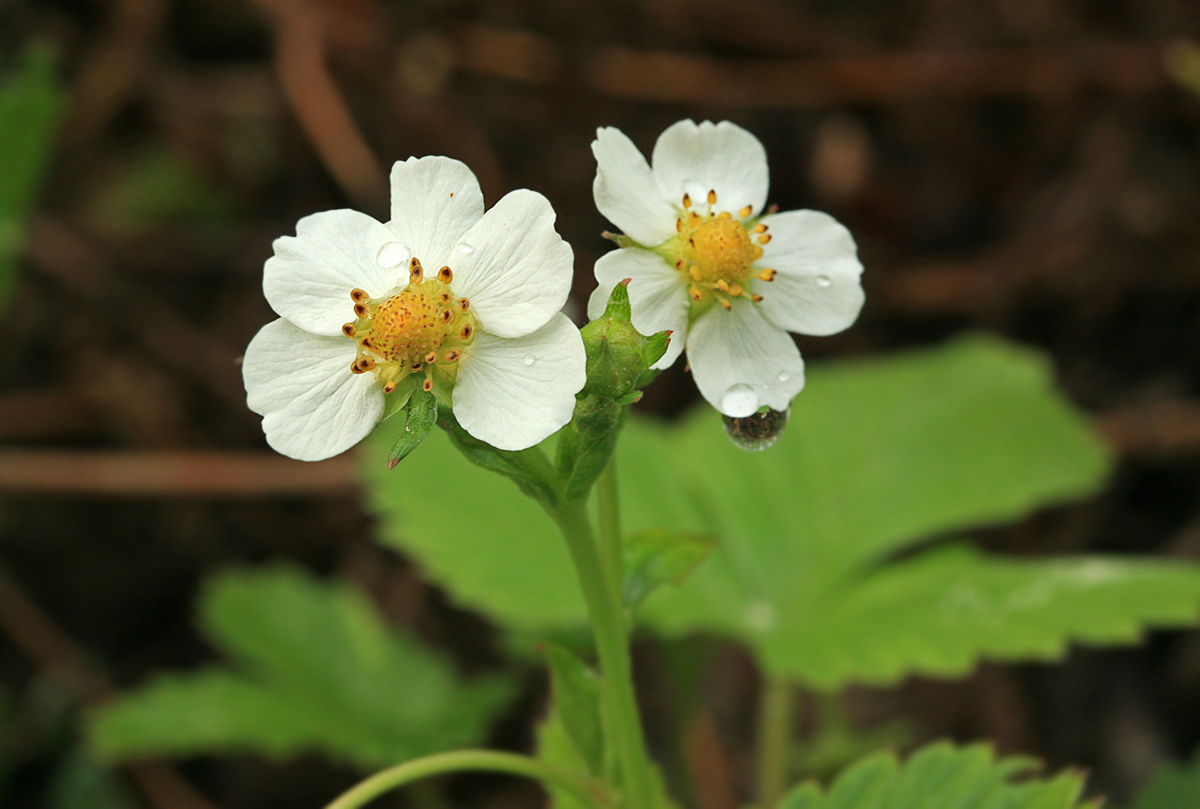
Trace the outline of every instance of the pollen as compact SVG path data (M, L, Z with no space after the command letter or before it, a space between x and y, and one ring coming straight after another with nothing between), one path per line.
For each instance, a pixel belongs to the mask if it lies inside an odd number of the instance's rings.
M350 370L355 374L373 373L385 394L394 392L411 376L424 377L420 384L425 391L440 390L439 396L448 395L454 384L462 360L468 353L474 338L476 319L468 298L456 298L450 287L454 277L451 267L443 266L434 277L426 277L419 258L413 257L409 264L408 283L379 298L371 298L364 290L356 289L351 292L355 320L342 326L342 335L356 342L356 356Z

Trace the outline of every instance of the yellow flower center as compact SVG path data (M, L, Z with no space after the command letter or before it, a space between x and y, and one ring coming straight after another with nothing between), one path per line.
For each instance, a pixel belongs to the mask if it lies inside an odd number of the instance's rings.
M475 338L477 322L467 298L456 298L450 288L453 274L449 267L442 267L435 278L425 278L421 264L416 257L410 261L409 285L380 299L371 299L364 290L352 290L355 320L344 325L342 332L357 343L356 358L350 369L354 374L373 372L388 394L410 377L423 376L420 385L428 392L437 385L445 392L452 388L461 362Z
M752 267L763 255L763 246L771 240L767 226L750 218L753 212L751 206L742 207L735 218L733 212L716 209L717 197L715 190L707 194L707 211L703 214L693 209L693 202L686 193L681 201L685 214L676 221L677 234L657 249L679 271L688 286L688 293L693 302L693 316L706 310L716 302L728 311L734 298L745 297L754 302L760 302L763 297L750 289L756 279L766 282L773 280L776 272L770 269L759 269Z

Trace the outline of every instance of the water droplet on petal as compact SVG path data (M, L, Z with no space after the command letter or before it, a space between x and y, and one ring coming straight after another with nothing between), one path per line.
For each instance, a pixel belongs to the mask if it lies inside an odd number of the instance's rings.
M460 242L455 246L455 250L462 254L469 254L473 252L475 248L468 243L464 242Z
M525 356L523 361L526 366L532 366L535 362L535 358L531 355Z
M777 376L777 381L780 383L787 383L791 378L789 374L785 371L781 371Z
M816 280L818 285L822 288L829 288L832 284L832 280L828 276L824 275L819 275Z
M757 412L746 417L738 418L724 416L723 420L726 431L732 442L737 446L748 451L762 451L773 445L783 433L789 419L790 409L783 411L776 411L764 406Z
M379 266L388 269L398 266L408 261L410 257L409 251L400 243L392 241L385 244L379 248L376 259Z
M743 383L739 383L729 387L721 397L720 409L724 414L735 417L749 416L758 408L759 404L758 394L752 386Z

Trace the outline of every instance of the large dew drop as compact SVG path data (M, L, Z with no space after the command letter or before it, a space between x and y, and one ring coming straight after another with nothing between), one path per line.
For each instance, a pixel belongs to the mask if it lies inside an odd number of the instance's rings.
M398 266L408 261L410 257L409 251L400 243L392 241L385 244L379 248L376 259L379 266L388 269Z
M724 413L739 416L747 416L755 412L759 405L759 398L753 387L743 383L739 383L729 387L722 396L720 409Z
M790 410L777 411L764 407L757 412L745 417L738 418L727 416L723 417L725 429L732 442L737 446L748 451L762 451L774 445L785 429L789 418Z

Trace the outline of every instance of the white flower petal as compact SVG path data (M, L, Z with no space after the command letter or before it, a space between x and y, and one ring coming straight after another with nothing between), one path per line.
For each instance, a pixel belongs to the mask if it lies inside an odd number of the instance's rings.
M384 399L381 387L372 374L353 375L349 368L355 357L355 343L340 335L335 338L312 335L282 318L265 325L253 339L246 350L242 368L248 406L263 417L263 428L270 446L280 453L299 460L314 461L334 456L352 447L370 433L381 417Z
M595 264L595 274L599 285L589 300L588 315L593 320L602 316L613 288L627 278L631 279L628 288L632 313L631 321L638 331L646 336L665 330L673 330L667 353L652 367L660 369L670 367L682 352L685 342L690 302L682 278L674 268L655 253L635 248L622 248L604 255Z
M764 296L760 305L765 316L779 328L804 334L822 336L837 333L852 325L862 308L865 298L860 279L863 268L857 257L856 245L849 231L828 214L810 210L800 210L767 216L762 219L772 237L757 265L777 269L777 275L771 283L755 282L754 291Z
M339 335L343 324L354 319L350 291L359 287L375 298L390 292L402 274L407 284L407 267L389 268L379 265L378 256L397 240L391 230L371 217L353 210L343 209L309 215L297 223L297 237L281 237L274 242L274 255L265 263L263 286L265 297L275 312L308 332L323 335Z
M804 387L804 365L797 348L790 335L770 324L749 301L737 299L729 312L716 306L692 324L687 341L688 358L694 379L702 394L718 411L733 417L749 416L764 404L782 412Z
M453 265L454 248L461 238L484 214L484 200L477 179L468 167L460 161L441 156L427 156L394 163L391 174L391 220L388 224L411 254L420 260L428 272L435 273L443 265Z
M521 189L507 194L462 236L462 242L473 247L469 253L459 253L451 266L454 278L450 286L456 296L468 297L484 331L496 337L518 337L536 331L563 307L569 292L573 276L573 254L571 248L554 229L555 213L547 199L537 192Z
M557 314L537 332L514 339L504 339L480 331L462 364L453 393L453 410L460 424L472 435L500 449L520 450L537 444L570 421L575 405L575 395L586 382L586 356L580 332L565 315Z
M752 206L754 214L761 214L767 198L769 179L765 149L753 134L728 121L717 124L706 121L697 126L692 120L683 120L666 129L657 140L652 157L653 173L662 195L672 201L680 200L686 191L703 212L707 193L711 190L717 191L717 210L737 212L747 205Z
M621 231L639 243L648 246L656 246L673 236L677 210L683 191L666 195L661 192L644 157L631 140L616 128L606 127L597 129L597 136L591 147L597 162L597 172L593 187L594 199L598 210Z

